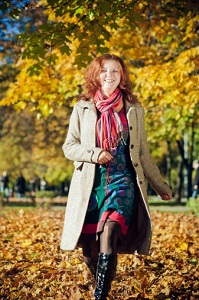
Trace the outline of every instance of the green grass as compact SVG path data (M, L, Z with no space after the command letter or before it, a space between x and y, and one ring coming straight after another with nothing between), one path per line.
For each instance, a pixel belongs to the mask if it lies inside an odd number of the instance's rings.
M30 199L27 201L24 200L20 202L21 201L13 201L7 202L3 202L3 206L0 209L0 214L3 214L15 211L18 212L23 209L25 211L30 211L40 209L65 209L65 198L61 199L60 198L60 203L55 203L50 206L46 206L41 202L36 200L36 203L33 203ZM187 203L186 199L182 199L182 203L176 203L174 199L173 199L169 201L164 201L155 195L153 196L149 196L149 206L151 211L155 211L155 210L159 211L166 212L170 211L174 213L181 212L188 213L193 212L195 213L191 207L185 204Z
M168 201L165 201L161 199L156 196L150 196L148 197L149 203L149 205L160 206L186 206L186 199L182 199L182 202L178 203L173 199Z

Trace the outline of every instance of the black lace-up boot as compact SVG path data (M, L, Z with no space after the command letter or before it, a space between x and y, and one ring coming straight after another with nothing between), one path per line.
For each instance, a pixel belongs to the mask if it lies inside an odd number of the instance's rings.
M99 253L99 254L96 277L96 286L94 294L95 298L95 300L106 300L111 287L111 283L114 278L116 270L117 262L117 256L112 254L106 253Z

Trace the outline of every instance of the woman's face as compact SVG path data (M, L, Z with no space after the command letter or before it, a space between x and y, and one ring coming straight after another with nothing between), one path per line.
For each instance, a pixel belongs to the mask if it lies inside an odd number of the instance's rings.
M120 65L117 61L113 60L107 60L103 62L102 61L102 65L100 75L100 81L102 92L103 92L105 96L110 96L115 90L118 86L121 80L121 69Z

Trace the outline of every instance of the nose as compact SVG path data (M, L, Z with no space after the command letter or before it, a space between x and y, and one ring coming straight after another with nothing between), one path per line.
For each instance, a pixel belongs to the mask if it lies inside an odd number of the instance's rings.
M113 75L111 71L112 70L107 69L106 77L107 75L107 77L111 77Z

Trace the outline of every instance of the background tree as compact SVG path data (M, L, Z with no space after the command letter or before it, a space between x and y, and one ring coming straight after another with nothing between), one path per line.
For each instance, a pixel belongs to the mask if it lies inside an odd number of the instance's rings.
M13 82L18 71L16 64L19 58L21 51L21 46L18 41L18 35L24 31L29 32L34 31L38 25L44 22L47 18L42 12L43 10L41 6L36 9L38 10L32 9L32 1L28 0L24 0L20 1L16 0L9 0L0 2L0 29L1 27L0 36L0 58L1 62L0 67L0 100L4 95L11 81Z
M15 82L11 83L5 97L1 100L1 105L10 105L18 110L28 110L39 119L35 122L39 137L39 129L49 128L42 125L46 124L57 127L60 131L62 126L59 115L63 113L67 122L72 108L82 90L83 78L83 72L79 69L85 66L91 59L100 53L110 51L123 57L128 65L135 92L146 111L146 124L151 148L159 163L161 168L173 184L177 185L176 200L180 200L182 192L181 187L185 187L182 181L188 175L188 196L190 195L191 185L192 160L198 156L195 139L198 135L198 63L199 49L198 40L199 28L198 19L199 3L195 1L136 1L79 1L60 1L50 0L32 4L31 9L36 10L41 8L45 18L35 29L19 35L20 41L24 46L22 50L22 58L17 63L18 74ZM62 138L55 144L61 148ZM51 122L56 114L58 123ZM175 172L179 160L179 173ZM38 151L42 151L40 142L38 144ZM188 135L188 146L184 143ZM63 128L63 132L66 132L67 124ZM176 178L181 178L178 184Z

